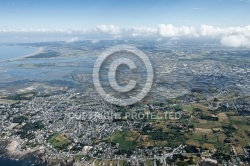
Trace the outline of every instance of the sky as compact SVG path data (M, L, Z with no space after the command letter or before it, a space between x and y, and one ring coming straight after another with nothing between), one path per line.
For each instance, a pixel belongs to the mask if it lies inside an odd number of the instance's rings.
M43 41L50 40L65 40L72 41L84 38L102 38L106 37L117 38L133 37L137 38L142 37L154 38L193 37L207 36L208 37L219 37L222 43L228 39L233 40L237 39L241 41L236 46L250 46L249 32L250 18L250 0L0 0L0 42L23 41L28 41L39 40Z

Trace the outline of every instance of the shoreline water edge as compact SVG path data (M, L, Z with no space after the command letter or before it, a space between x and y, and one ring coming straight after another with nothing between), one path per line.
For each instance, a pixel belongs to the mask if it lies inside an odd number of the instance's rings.
M30 54L25 55L17 58L13 58L4 60L0 60L0 63L5 62L10 62L20 60L26 58L31 57L44 52L46 50L42 47L38 48L38 50Z

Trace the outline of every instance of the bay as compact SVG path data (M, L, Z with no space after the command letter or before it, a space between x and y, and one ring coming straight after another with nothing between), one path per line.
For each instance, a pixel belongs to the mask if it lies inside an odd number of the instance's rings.
M5 158L0 157L0 165L3 166L45 166L45 164L40 164L36 163L36 157L32 156L30 156L26 157L27 158L17 160Z
M40 49L36 48L33 48L25 46L15 45L0 45L0 61L10 60L13 59L17 59L27 55L30 55L38 51Z

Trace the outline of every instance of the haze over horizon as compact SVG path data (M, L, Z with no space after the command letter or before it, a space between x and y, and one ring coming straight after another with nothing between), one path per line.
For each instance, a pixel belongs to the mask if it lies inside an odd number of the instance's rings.
M89 0L85 1L75 0L73 1L59 0L50 1L46 0L42 1L37 1L25 0L21 1L15 0L10 1L4 0L0 2L0 36L1 38L0 43L62 41L72 42L80 40L91 39L102 39L106 38L113 39L131 39L144 38L160 40L163 39L172 39L177 40L183 38L192 38L217 39L223 46L238 47L250 47L250 24L247 17L250 15L249 9L250 5L250 0L192 0L188 1L184 0L155 1L149 0L144 1L140 0L132 1L119 1L111 0L105 1L97 0L91 1Z

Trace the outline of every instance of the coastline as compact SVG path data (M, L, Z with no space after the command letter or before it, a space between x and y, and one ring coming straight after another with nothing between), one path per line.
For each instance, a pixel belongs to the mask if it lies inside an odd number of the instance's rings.
M43 154L42 149L40 146L36 148L23 151L19 150L18 147L20 145L20 141L18 139L14 138L14 139L7 140L9 139L1 139L2 142L1 143L2 145L6 145L4 149L1 149L0 158L0 162L6 163L9 163L18 165L23 163L27 163L31 164L35 166L45 166L46 160L44 157L44 152ZM1 166L1 163L0 164Z
M32 154L39 150L41 148L36 148L32 150L28 150L22 151L18 150L18 147L20 143L19 140L15 139L11 140L8 144L6 148L6 154L9 156L16 158L21 158L26 156L30 154Z
M45 150L42 146L38 146L35 148L22 151L18 149L18 145L19 146L21 142L16 138L8 140L6 139L2 139L2 141L6 141L6 145L5 147L0 154L0 164L1 166L1 161L3 162L7 162L15 164L19 164L23 162L31 164L35 166L49 166L60 165L65 166L74 165L75 163L71 160L62 160L46 155Z
M19 60L29 57L39 54L44 52L46 50L42 47L40 47L37 51L30 54L25 55L17 58L8 59L4 60L0 60L0 63L5 62L10 62Z

